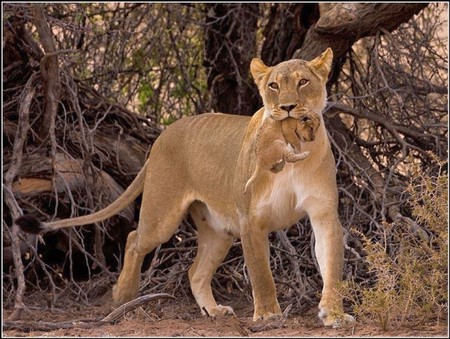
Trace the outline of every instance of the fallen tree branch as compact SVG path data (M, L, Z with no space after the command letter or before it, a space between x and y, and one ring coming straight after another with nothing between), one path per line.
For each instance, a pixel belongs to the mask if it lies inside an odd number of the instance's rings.
M88 328L86 329L97 327L106 324L112 324L127 313L143 305L152 300L166 298L175 299L172 295L165 293L160 293L158 294L154 294L144 295L122 305L103 318L98 318L77 320L55 323L40 321L36 322L22 321L7 321L3 322L3 330L7 330L18 329L24 331L46 331L62 329L79 328Z
M81 328L93 328L99 326L99 321L89 322L85 320L85 322L70 321L64 322L54 323L41 321L37 322L19 321L5 321L3 324L3 330L10 330L14 329L23 331L27 332L34 331L49 331L62 329Z
M101 322L106 323L112 323L125 314L146 303L151 300L156 299L166 298L175 299L175 297L169 294L165 293L161 293L157 294L144 295L122 305L101 320Z

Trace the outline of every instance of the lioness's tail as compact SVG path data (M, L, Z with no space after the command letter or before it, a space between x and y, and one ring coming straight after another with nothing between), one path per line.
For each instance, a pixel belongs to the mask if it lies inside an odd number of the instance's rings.
M148 160L128 188L124 191L122 195L109 205L101 210L89 215L73 218L66 219L45 223L41 222L34 215L25 215L16 219L15 222L23 231L36 234L77 225L79 226L98 222L106 219L118 213L135 200L143 190L148 162Z

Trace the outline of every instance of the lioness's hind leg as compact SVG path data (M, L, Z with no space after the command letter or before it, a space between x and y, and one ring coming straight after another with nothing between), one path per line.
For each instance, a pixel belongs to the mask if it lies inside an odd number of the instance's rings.
M187 199L184 191L180 189L177 196L170 190L166 190L144 191L139 224L137 230L130 233L127 240L123 269L116 284L113 289L113 299L116 304L121 304L131 300L137 295L139 288L140 275L142 263L145 256L160 244L169 240L171 236L175 233L192 200Z
M132 231L128 236L126 246L123 269L120 275L117 283L113 288L113 299L115 304L121 304L131 300L137 295L139 287L139 276L142 262L146 253L139 253L136 249L137 238L138 234L137 231Z
M207 314L211 317L234 314L233 308L226 306L218 305L214 299L211 287L212 278L217 268L226 256L233 242L233 237L225 233L216 232L208 223L207 219L201 214L201 209L191 208L191 215L194 220L198 230L198 249L196 257L192 266L189 271L189 276L192 292L203 315Z

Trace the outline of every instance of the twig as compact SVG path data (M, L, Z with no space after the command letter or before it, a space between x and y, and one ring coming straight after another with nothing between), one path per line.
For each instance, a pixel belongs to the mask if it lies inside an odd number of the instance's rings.
M298 283L303 293L304 291L304 284L300 270L298 262L299 261L295 259L296 250L292 244L290 242L286 234L286 230L282 231L280 231L276 232L277 236L277 237L283 246L287 249L290 254L288 257L292 267L292 269L296 277Z
M21 166L23 149L29 127L29 116L31 103L35 93L35 87L31 86L34 76L31 76L26 85L23 91L23 99L19 111L19 122L15 137L13 148L13 154L10 166L4 177L4 191L5 201L11 212L13 220L23 214L14 197L12 191L12 182L18 173ZM21 259L20 244L20 240L18 236L19 231L17 226L13 225L11 233L12 251L18 287L17 288L15 299L14 311L9 318L13 320L19 318L22 310L24 308L23 297L26 288L25 284L24 267Z

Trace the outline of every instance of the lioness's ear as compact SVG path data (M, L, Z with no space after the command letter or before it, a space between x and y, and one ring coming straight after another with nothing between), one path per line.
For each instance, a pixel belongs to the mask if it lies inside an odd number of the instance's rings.
M250 67L251 73L258 87L259 87L261 81L268 72L270 71L271 67L266 66L262 60L258 58L253 58L251 62Z
M331 69L332 62L333 58L333 52L331 48L327 48L322 54L311 61L308 63L314 68L315 68L321 77L326 80Z

